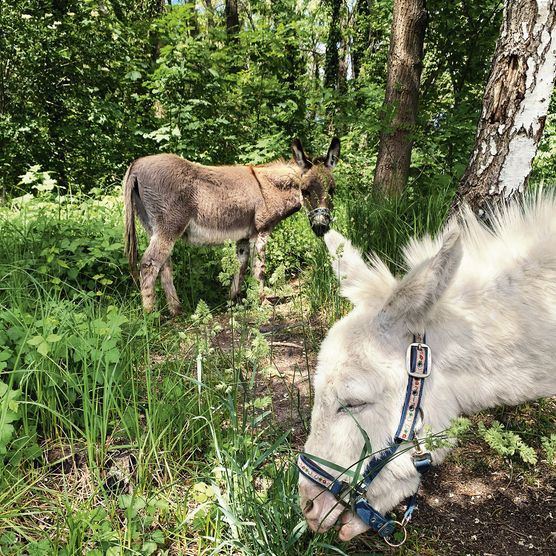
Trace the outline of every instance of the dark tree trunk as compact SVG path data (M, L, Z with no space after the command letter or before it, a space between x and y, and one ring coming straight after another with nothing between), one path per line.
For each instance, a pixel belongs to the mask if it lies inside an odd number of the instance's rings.
M483 100L483 107L472 157L461 181L452 208L453 213L465 202L478 214L482 215L486 207L508 199L525 190L535 154L542 135L556 72L556 0L506 0L502 26Z
M236 39L240 29L238 6L237 0L226 0L225 4L225 8L226 28L228 38Z
M209 29L213 27L214 23L214 9L212 4L212 0L205 0L206 11L207 23Z
M384 107L382 117L384 130L381 135L374 181L375 189L389 195L401 193L406 186L409 173L412 147L412 134L416 120L418 105L419 85L422 68L423 44L427 21L427 13L425 7L425 0L394 0L393 15L388 62L388 72Z
M358 77L366 55L369 49L372 39L371 16L371 0L358 0L355 6L355 23L354 34L352 50L353 75L356 80Z
M331 7L331 18L326 48L324 74L324 78L325 86L332 89L337 89L340 82L340 57L339 48L342 37L340 26L340 19L342 0L328 0Z
M157 61L160 56L161 44L159 34L154 30L149 31L150 36L151 48L151 60L152 64L156 64ZM165 8L167 4L166 0L155 0L150 2L148 6L148 15L150 19L154 19L158 17L164 13Z

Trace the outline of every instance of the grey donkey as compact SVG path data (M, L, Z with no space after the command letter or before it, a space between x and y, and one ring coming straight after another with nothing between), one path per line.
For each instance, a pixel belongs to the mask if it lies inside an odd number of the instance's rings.
M265 249L269 234L278 223L305 206L313 230L319 237L329 230L335 183L331 172L340 156L340 140L334 137L325 157L310 159L305 153L299 139L294 140L291 147L294 157L291 161L279 160L263 165L206 166L191 162L173 154L160 154L139 158L130 165L123 180L125 211L125 250L134 278L139 278L144 309L151 312L155 306L155 283L159 273L170 313L175 316L181 312L181 305L173 283L171 255L175 242L180 238L197 245L216 245L228 240L236 241L236 252L239 262L239 270L233 279L230 292L232 300L238 298L252 248L253 252L253 273L260 286L261 297L264 291ZM135 214L140 219L151 241L138 266Z

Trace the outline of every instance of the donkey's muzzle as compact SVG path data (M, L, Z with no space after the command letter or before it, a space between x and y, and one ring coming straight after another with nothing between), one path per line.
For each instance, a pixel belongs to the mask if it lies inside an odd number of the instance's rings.
M322 237L329 230L332 217L329 209L325 208L316 208L309 212L308 215L311 227L314 232L318 237Z

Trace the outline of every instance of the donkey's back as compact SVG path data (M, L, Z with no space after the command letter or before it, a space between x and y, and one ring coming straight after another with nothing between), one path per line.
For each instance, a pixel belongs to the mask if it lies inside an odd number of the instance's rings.
M182 237L193 243L209 245L220 244L227 240L235 241L249 236L252 231L255 206L260 201L261 195L250 167L242 166L206 166L191 162L173 154L159 154L140 158L131 165L128 183L133 189L133 203L142 222L150 235L157 234L168 239Z
M133 162L130 167L131 175L137 178L140 196L143 197L143 191L148 195L158 193L162 195L177 194L183 197L200 188L206 193L213 193L213 199L221 201L223 197L234 197L234 191L241 191L244 195L254 191L253 184L254 178L249 166L232 165L224 166L207 166L192 162L177 155L164 153L142 157Z

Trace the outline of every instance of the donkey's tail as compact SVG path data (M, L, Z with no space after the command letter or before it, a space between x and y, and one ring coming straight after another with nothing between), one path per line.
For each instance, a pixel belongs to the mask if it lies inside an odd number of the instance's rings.
M123 180L124 203L125 211L125 235L124 239L125 243L124 251L127 256L132 276L137 283L139 281L137 241L135 221L135 209L133 197L134 190L137 184L137 177L131 174L133 162L128 168Z

